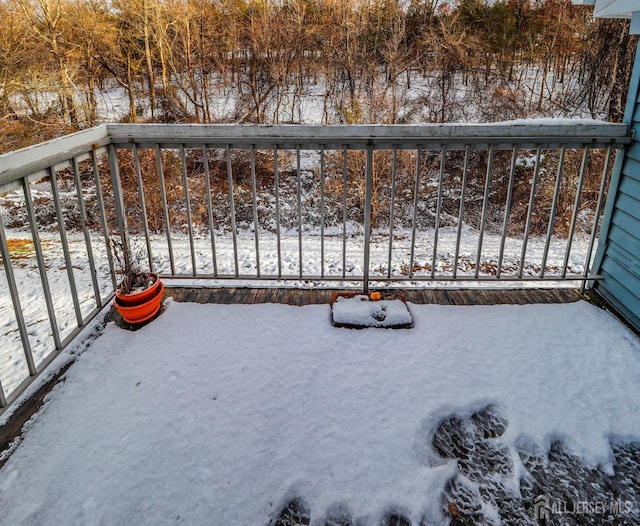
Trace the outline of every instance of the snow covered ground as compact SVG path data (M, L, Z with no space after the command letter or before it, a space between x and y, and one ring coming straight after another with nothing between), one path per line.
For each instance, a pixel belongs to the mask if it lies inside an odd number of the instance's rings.
M477 122L516 118L525 115L531 117L590 118L595 114L600 118L606 118L606 110L597 107L590 109L586 101L571 95L582 90L578 77L565 77L564 82L544 86L539 68L526 67L524 71L516 65L512 83L508 85L496 76L482 87L466 82L467 73L453 72L453 89L448 90L445 111L445 121ZM415 70L410 75L410 87L404 82L395 82L395 102L383 71L374 86L357 94L363 122L391 122L391 107L397 108L394 122L405 123L440 122L443 110L440 80L435 71L426 76ZM314 82L307 81L301 92L297 85L271 91L260 106L266 123L292 123L321 124L344 123L347 117L345 110L350 106L346 90L336 90L322 76ZM236 88L214 74L207 84L212 88L207 98L212 122L252 121L256 109L246 101L250 93L240 93ZM95 89L98 119L103 122L121 121L130 114L130 103L126 90L111 80L106 80L102 89ZM28 97L29 93L14 94L10 97L12 107L25 116L36 106L40 114L44 114L57 104L58 93L49 91L38 91L35 97ZM197 113L190 93L186 95L178 81L175 93L191 116ZM138 118L151 118L149 102L145 97L138 97L136 103ZM537 109L538 94L543 89L551 91L542 100L543 108ZM84 107L86 94L77 92L78 107ZM548 78L557 78L549 73Z
M442 491L456 471L456 461L436 461L430 439L440 419L451 414L468 414L491 403L509 420L508 429L496 442L507 449L513 463L512 484L516 489L524 469L517 450L523 441L547 450L558 437L590 466L614 471L610 438L640 439L640 416L635 405L640 396L640 340L610 315L588 304L470 307L410 305L416 327L405 330L354 330L333 328L329 321L329 306L239 305L201 305L170 302L162 316L133 334L109 323L104 332L77 360L30 423L22 440L0 472L2 523L52 525L134 524L138 525L183 524L267 525L293 497L303 500L311 509L311 524L324 524L328 511L343 510L359 525L377 525L389 510L399 510L415 525L444 523Z

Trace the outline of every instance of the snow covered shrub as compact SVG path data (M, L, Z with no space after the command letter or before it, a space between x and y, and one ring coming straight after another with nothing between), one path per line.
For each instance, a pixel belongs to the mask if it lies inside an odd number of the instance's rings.
M490 97L478 101L476 96L476 100L479 105L480 117L481 122L495 122L516 119L526 114L526 108L529 99L522 86L502 82L493 89ZM484 91L491 92L491 86L487 86Z
M0 208L2 212L1 216L0 216L7 228L16 229L26 229L28 226L28 219L25 205L23 195L21 191L13 191L0 196Z
M554 203L554 196L557 185L558 191L555 203L552 235L565 239L570 233L577 193L580 188L580 178L584 153L583 149L566 149L562 173L558 182L558 171L560 160L560 150L542 150L540 158L540 164L530 223L530 235L547 235ZM582 185L574 235L582 236L591 233L600 186L605 155L602 150L590 150L589 156ZM520 159L517 164L509 227L509 233L514 235L523 234L528 213L535 167L536 151L520 152Z
M138 152L148 226L151 232L160 232L165 228L158 166L158 161L155 150L139 148ZM138 187L134 151L121 149L118 153L118 163L129 230L133 233L138 233L143 231L142 207ZM162 168L165 182L165 190L170 211L179 216L184 210L183 206L173 206L174 201L179 200L184 193L181 180L181 172L179 155L176 150L163 150L161 157Z

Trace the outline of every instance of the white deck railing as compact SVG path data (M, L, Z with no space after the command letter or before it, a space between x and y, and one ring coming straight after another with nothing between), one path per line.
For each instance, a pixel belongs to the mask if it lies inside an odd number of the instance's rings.
M548 123L533 122L517 124L398 126L294 126L104 125L0 157L0 196L11 196L11 214L0 222L1 274L6 283L3 319L15 317L14 329L1 334L0 355L20 346L26 367L24 377L7 379L0 356L0 408L9 405L98 312L111 300L118 279L109 240L114 234L131 244L145 267L166 277L339 286L412 287L468 283L547 285L563 282L584 285L598 277L589 270L616 151L631 141L626 125L579 122ZM28 265L13 247L18 238L31 246ZM26 305L36 297L44 304L40 312Z

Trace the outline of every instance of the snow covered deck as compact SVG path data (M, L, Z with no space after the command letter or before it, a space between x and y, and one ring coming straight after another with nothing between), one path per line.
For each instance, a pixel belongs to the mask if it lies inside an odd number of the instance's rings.
M231 525L350 524L497 524L509 517L513 524L537 524L534 512L558 513L557 503L590 502L589 519L597 524L636 523L640 518L640 487L634 482L640 456L640 416L635 408L640 395L640 340L611 315L583 301L552 305L410 305L416 327L405 331L337 329L329 325L329 305L201 305L168 300L164 314L134 333L110 323L90 346L76 341L62 355L79 355L32 421L0 472L0 508L6 524L150 524L227 524ZM205 291L177 293L204 301ZM443 298L464 298L465 293L448 290ZM287 291L274 295L284 301ZM476 291L490 299L490 291Z
M8 415L29 414L19 398L31 394L46 401L8 453L0 454L0 519L3 524L156 524L424 526L428 524L527 524L577 506L595 523L640 523L636 475L640 465L640 419L634 406L640 392L640 344L636 335L570 290L532 291L529 287L578 287L585 292L601 277L593 268L614 160L632 139L626 125L571 121L428 126L280 127L108 125L0 157L0 290L0 426L16 427ZM105 320L119 275L112 248L113 239L129 244L144 267L176 285L305 287L310 290L177 289L160 318L132 333ZM328 305L332 287L405 289L415 327L404 331L339 329L331 326ZM477 288L472 292L445 289L462 285ZM486 291L516 286L527 290Z

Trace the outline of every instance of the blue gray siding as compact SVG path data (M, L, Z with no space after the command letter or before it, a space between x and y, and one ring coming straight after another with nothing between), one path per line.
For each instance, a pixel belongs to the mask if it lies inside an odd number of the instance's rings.
M635 142L616 163L603 224L600 245L595 262L595 271L603 276L603 280L595 283L595 289L617 309L627 319L640 331L640 142ZM635 130L636 141L640 140L640 48L636 58L625 118L625 122Z

